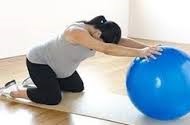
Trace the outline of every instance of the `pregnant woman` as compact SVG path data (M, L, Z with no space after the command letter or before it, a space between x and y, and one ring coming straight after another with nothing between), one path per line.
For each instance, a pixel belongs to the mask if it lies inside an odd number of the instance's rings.
M107 21L104 16L98 16L88 21L79 21L68 26L63 33L59 35L54 39L50 40L45 43L32 48L27 54L26 62L28 71L30 76L36 87L28 88L24 90L13 91L9 94L14 98L23 98L28 99L34 102L44 104L50 105L54 105L59 104L62 98L61 91L78 92L83 91L84 87L83 82L80 76L76 70L80 63L84 60L94 55L96 51L104 53L108 55L116 56L137 57L149 58L150 57L155 59L154 54L160 55L161 49L157 46L148 46L138 42L132 39L126 38L121 38L121 30L119 26L115 22L111 21Z

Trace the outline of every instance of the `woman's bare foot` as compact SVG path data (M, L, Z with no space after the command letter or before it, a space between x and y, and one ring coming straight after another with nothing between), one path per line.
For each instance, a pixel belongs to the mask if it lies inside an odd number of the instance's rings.
M14 91L10 92L10 96L14 98L20 98L29 99L27 95L27 94L26 90L17 90L19 91Z

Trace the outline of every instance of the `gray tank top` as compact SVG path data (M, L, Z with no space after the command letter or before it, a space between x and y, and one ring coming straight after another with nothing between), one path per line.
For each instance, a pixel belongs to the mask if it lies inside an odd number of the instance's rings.
M47 42L34 47L31 49L29 51L26 56L29 61L33 63L40 64L44 64L48 65L53 69L57 76L57 78L64 78L69 76L72 75L79 65L81 61L82 61L87 58L92 56L95 55L95 51L82 46L81 45L73 44L72 43L65 40L63 36L64 35L60 35L55 39L51 40Z

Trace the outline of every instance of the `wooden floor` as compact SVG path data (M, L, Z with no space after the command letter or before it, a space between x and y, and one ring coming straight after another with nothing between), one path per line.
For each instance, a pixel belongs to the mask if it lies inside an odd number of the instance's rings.
M85 89L88 91L92 91L96 93L102 91L110 92L118 94L126 94L124 80L125 76L125 72L126 72L132 58L122 57L118 57L108 56L100 53L96 53L95 57L90 58L82 63L78 69L77 69L81 76L85 84ZM33 107L12 102L6 102L0 100L0 117L1 121L0 124L13 125L11 124L26 125L83 125L87 124L94 125L119 125L119 124L93 118L86 117L72 114L50 110ZM21 81L28 76L28 74L25 63L25 56L19 56L17 57L4 59L0 60L0 84L3 84L8 81L14 79ZM184 44L179 44L163 43L161 44L175 46L182 49L190 54L190 45ZM149 41L145 41L149 44L159 44Z

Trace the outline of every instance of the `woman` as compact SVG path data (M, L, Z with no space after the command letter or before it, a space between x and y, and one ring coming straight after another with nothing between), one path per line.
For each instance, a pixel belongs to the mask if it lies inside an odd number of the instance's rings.
M80 92L84 90L83 82L80 77L76 70L81 61L85 60L85 59L94 55L96 51L115 56L138 57L142 57L146 58L150 57L155 59L154 54L160 55L161 49L156 46L150 47L146 45L139 43L134 40L130 39L121 38L121 31L119 26L115 23L111 21L107 21L104 16L98 16L89 21L82 21L72 24L65 29L64 33L59 36L55 39L31 49L27 55L26 61L29 74L32 80L36 86L35 88L28 88L25 90L12 91L10 94L13 98L24 98L29 99L34 102L44 104L50 105L54 105L58 104L62 100L61 91Z

